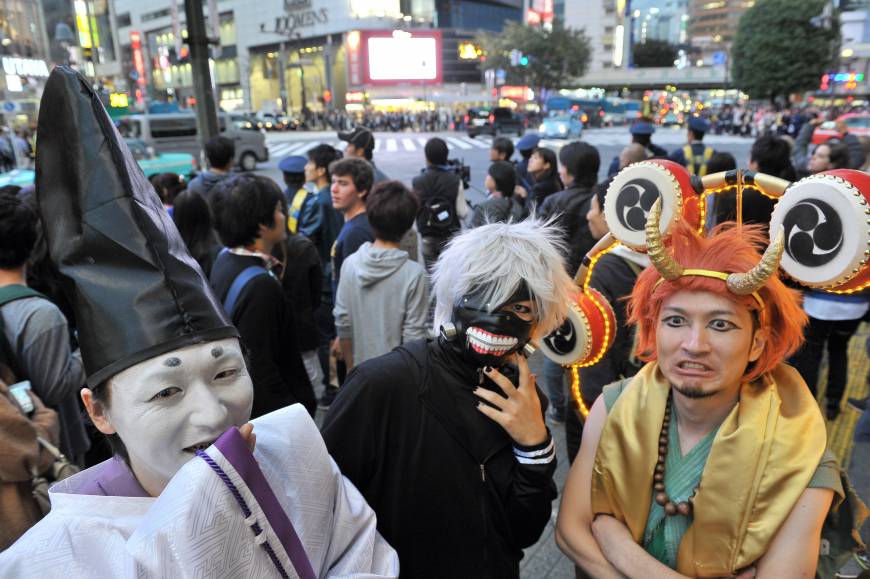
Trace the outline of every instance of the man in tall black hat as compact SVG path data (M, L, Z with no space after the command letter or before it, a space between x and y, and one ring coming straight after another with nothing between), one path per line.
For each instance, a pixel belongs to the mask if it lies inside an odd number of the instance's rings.
M111 122L90 82L70 68L56 67L47 82L40 109L37 190L48 244L79 322L79 339L88 380L80 395L96 427L110 437L116 456L51 487L51 512L0 556L1 577L133 577L228 576L274 577L397 576L397 555L376 532L374 513L333 464L313 422L298 404L248 423L253 391L238 337L158 199Z

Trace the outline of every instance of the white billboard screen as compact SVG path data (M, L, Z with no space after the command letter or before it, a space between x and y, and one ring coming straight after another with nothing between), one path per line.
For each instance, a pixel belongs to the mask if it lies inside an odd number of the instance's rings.
M369 78L376 81L405 80L436 80L438 73L438 54L436 37L414 37L406 38L384 37L369 37L368 42L368 56Z

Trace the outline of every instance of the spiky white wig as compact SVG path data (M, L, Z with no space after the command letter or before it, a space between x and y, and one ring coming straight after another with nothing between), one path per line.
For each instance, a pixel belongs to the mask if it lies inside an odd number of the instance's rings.
M454 305L465 295L482 288L487 302L495 306L502 304L513 295L521 281L525 281L537 311L537 318L532 338L538 339L558 328L565 319L572 295L579 289L566 272L562 253L563 245L560 232L552 223L530 218L517 223L498 223L481 226L454 237L440 256L434 267L433 282L436 301L434 324L436 332L444 322L450 321Z

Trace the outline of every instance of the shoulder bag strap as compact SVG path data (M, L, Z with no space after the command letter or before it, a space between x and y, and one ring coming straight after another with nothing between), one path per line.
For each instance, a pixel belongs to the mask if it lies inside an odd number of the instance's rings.
M228 316L232 317L233 311L240 295L245 286L254 278L260 275L268 274L268 272L263 266L252 265L240 272L234 280L223 303L224 309Z

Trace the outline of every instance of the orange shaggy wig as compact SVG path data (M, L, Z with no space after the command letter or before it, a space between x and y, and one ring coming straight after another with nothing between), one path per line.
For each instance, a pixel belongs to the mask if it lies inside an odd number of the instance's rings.
M772 277L758 292L766 306L762 311L753 297L733 295L722 280L699 276L686 276L655 286L662 277L652 265L641 273L633 289L628 307L629 322L638 324L637 356L643 360L650 361L657 359L656 329L662 303L669 297L680 291L710 292L725 297L757 314L758 327L768 334L763 351L758 361L748 365L743 377L745 381L751 381L774 368L798 349L803 341L803 328L808 320L800 305L800 293L785 286L778 276ZM727 223L716 227L708 237L700 237L690 225L681 220L669 240L669 249L684 269L704 269L729 273L746 273L759 262L761 256L756 248L766 246L769 242L759 226L739 226Z

